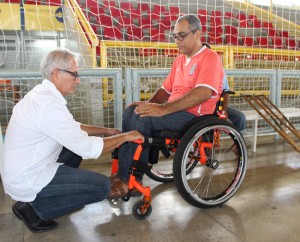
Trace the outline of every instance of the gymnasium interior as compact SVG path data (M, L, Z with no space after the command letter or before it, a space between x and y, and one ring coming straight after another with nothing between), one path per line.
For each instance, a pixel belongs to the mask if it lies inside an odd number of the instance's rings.
M121 199L90 204L68 215L55 219L59 225L56 230L43 233L33 233L12 213L12 206L15 202L5 192L0 178L0 241L6 242L63 241L167 241L290 242L299 241L300 193L300 142L300 19L300 2L296 0L150 0L0 0L0 159L2 159L6 128L11 117L13 108L31 89L43 80L39 70L41 58L50 51L57 48L66 48L81 55L79 63L81 84L74 94L67 97L68 108L76 120L81 123L121 129L123 109L132 102L148 100L167 76L178 53L177 47L172 38L174 27L178 18L185 14L195 14L200 20L202 27L202 43L207 43L220 57L231 89L235 93L230 96L230 106L243 112L247 121L247 129L242 133L245 144L243 159L247 161L243 167L245 174L232 197L219 206L203 208L189 202L182 195L174 181L157 181L145 175L142 184L151 187L151 212L145 217L136 216L134 210L141 197L130 197L129 202ZM98 160L83 160L81 168L98 172L110 176L112 167L111 153L104 153ZM157 162L157 172L163 171L166 162ZM172 167L173 159L167 165Z

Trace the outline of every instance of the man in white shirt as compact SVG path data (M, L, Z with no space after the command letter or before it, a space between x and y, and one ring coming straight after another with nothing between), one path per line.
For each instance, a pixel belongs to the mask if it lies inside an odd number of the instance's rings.
M12 209L15 215L24 222L28 229L34 232L41 232L53 229L58 225L52 219L67 214L87 204L105 200L110 190L110 180L105 176L95 172L84 170L78 168L82 159L97 159L102 152L110 151L125 142L145 138L137 131L123 133L119 130L86 125L76 122L66 106L65 96L73 93L80 81L78 70L77 55L65 49L57 49L45 56L41 63L41 71L44 79L42 83L33 88L14 108L6 133L4 148L4 160L1 166L1 175L5 192L18 202L13 205ZM112 137L101 138L94 135L104 135Z

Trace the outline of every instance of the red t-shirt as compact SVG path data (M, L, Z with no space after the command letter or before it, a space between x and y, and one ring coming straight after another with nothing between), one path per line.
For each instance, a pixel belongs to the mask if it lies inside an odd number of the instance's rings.
M170 95L168 102L171 102L179 98L188 92L192 89L199 86L204 86L209 88L213 91L213 95L205 102L199 105L190 108L185 110L197 116L211 114L215 111L216 103L219 99L222 92L223 81L224 73L222 66L221 59L217 53L204 46L200 51L190 58L188 63L186 55L181 55L176 58L173 64L171 71L168 76L164 81L161 87L167 91Z

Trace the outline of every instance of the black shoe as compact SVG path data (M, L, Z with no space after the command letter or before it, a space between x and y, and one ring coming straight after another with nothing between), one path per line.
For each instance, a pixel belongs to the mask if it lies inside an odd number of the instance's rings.
M22 202L18 202L13 205L12 210L16 217L17 217L22 220L28 229L33 232L45 232L53 229L57 227L59 225L54 221L50 220L44 221L40 219L34 210L29 203Z

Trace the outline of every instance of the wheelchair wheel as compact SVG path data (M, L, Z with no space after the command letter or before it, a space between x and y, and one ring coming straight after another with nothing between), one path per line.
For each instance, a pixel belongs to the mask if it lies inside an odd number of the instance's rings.
M158 162L157 164L153 164L151 170L145 174L147 174L147 176L156 181L164 183L173 182L173 164L174 152L170 152L170 156L169 158L165 158L161 152L159 154Z
M242 183L245 175L247 163L247 152L245 143L242 136L236 128L226 121L218 119L217 117L208 117L204 120L193 125L185 134L182 138L174 158L173 169L175 185L183 198L189 203L200 208L210 208L222 205L232 197L237 191ZM196 161L197 165L188 173L186 170L187 165L192 160Z
M165 158L162 154L159 158L159 160L157 164L153 164L152 169L148 172L146 173L148 177L149 177L154 180L159 182L166 183L173 182L174 180L173 172L173 168L174 152L170 152L171 156L169 158ZM186 166L186 170L188 174L197 164L197 161L193 160L195 159L190 159L190 162L187 162Z
M145 209L143 208L144 206L144 201L140 200L142 201L137 201L133 206L133 207L132 211L134 216L138 219L140 220L144 220L148 218L150 215L152 211L152 207L150 204L149 207Z

